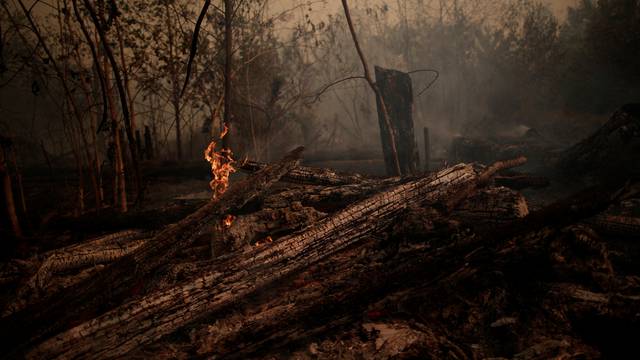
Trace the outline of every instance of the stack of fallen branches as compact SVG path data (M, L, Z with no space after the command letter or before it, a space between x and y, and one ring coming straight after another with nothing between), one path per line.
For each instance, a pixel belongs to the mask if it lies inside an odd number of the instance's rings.
M414 288L420 290L403 297L401 302L437 288L449 281L459 283L482 272L487 263L500 263L506 257L540 247L565 225L558 222L558 211L574 222L596 214L629 193L620 193L587 203L572 200L530 215L525 198L513 189L495 186L494 179L501 171L524 164L524 157L487 166L460 164L429 175L411 178L372 179L297 166L297 150L278 163L267 165L252 163L246 169L254 173L231 186L223 196L208 203L183 220L156 233L123 232L45 254L20 264L29 273L16 293L16 300L6 305L0 324L1 336L12 345L10 355L37 358L147 356L169 341L168 334L189 333L187 354L245 357L307 341L322 334L361 321L363 312L377 319L375 305ZM451 347L460 359L474 352L456 347L453 339L434 335L437 329L423 330L441 346ZM297 184L287 187L272 187L279 179L293 181ZM216 257L211 259L210 239L213 235ZM556 224L546 233L539 233L546 224ZM600 248L591 241L586 241L588 249ZM370 329L387 329L383 325L368 325ZM405 324L392 327L405 329Z

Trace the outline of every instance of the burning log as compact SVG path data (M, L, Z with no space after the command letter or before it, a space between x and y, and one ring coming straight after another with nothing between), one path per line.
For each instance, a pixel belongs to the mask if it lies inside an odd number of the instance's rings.
M479 174L471 165L461 164L426 177L398 185L354 204L306 229L263 246L257 247L219 262L184 283L173 288L154 293L125 304L96 318L57 335L42 343L28 353L29 357L72 357L90 354L94 357L111 357L125 354L144 343L148 343L176 330L187 324L239 302L264 288L332 255L370 235L385 230L401 214L412 206L420 205L431 206L454 205L452 194L462 194L455 197L458 203L485 183L486 178L500 168L523 164L522 159L513 163L506 162Z
M181 249L190 245L197 238L209 230L211 224L219 220L226 214L235 212L249 202L262 194L282 176L291 170L297 164L302 148L297 148L281 161L267 167L247 178L235 183L218 199L211 201L183 220L165 229L130 254L109 265L95 275L75 285L66 291L48 297L28 308L1 319L1 336L16 346L13 350L19 353L34 343L38 342L64 329L70 321L80 318L82 314L99 312L108 304L116 304L129 294L143 279L170 259Z
M366 239L361 246L329 258L296 276L293 280L283 283L272 292L287 295L263 299L247 299L241 303L242 309L212 324L203 325L196 332L196 345L199 355L240 358L249 356L261 349L280 347L342 325L358 321L367 303L384 288L386 292L399 286L406 287L416 286L423 280L438 277L438 270L444 261L459 262L471 244L452 243L447 240L450 230L446 224L451 216L459 220L459 228L470 226L490 226L496 222L494 215L506 220L524 217L527 213L523 197L506 188L489 188L465 202L449 216L433 209L417 209L406 215L399 225L393 228L401 232L412 231L418 225L420 239L425 239L425 244L411 235L395 234L397 238L413 237L410 244L391 259L386 251L380 251L385 242L374 239ZM506 203L494 210L472 204L486 204L485 199L494 195ZM432 228L426 231L420 224L409 224L407 222L435 222L444 225L446 229ZM472 244L478 244L482 241L475 237ZM502 209L513 209L507 216ZM408 279L421 279L413 283ZM332 314L332 319L327 319L327 314ZM386 248L394 246L386 243ZM250 305L261 303L259 307Z

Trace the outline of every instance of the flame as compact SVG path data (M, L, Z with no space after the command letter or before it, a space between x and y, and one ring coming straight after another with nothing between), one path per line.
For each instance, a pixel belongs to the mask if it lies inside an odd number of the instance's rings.
M223 220L223 225L227 228L231 227L235 218L233 215L229 214L227 214Z
M255 246L258 247L268 244L272 243L273 241L272 237L271 236L267 236L265 239L259 240L255 243Z
M227 189L229 184L229 176L236 171L235 167L233 166L234 162L232 150L223 148L216 151L217 141L211 141L204 153L205 160L211 164L211 171L213 178L209 185L213 192L213 199L219 198ZM226 124L218 139L222 140L227 134L229 130Z
M224 127L221 133L219 138L222 139L226 136L229 130L228 126L225 124L224 123Z

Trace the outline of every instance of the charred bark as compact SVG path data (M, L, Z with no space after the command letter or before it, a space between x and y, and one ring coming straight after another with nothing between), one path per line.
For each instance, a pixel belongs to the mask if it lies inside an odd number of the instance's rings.
M219 199L211 201L189 216L176 224L166 228L129 255L111 264L94 276L79 283L66 291L44 299L33 306L6 317L0 320L0 327L3 336L15 345L14 354L19 354L31 345L64 329L69 322L76 321L86 313L103 313L106 307L113 306L130 294L141 281L153 271L166 262L183 247L187 247L199 236L208 230L213 222L220 221L223 215L238 211L244 205L261 194L298 163L297 159L303 148L298 148L281 161L269 166L247 178L233 184Z
M378 100L380 131L387 173L391 176L395 174L393 153L388 139L394 137L396 146L401 175L411 175L416 173L419 161L413 121L413 96L412 83L409 74L394 70L385 69L375 66L376 83L386 107L392 128L387 127L381 107L380 100Z
M353 205L298 233L282 238L270 245L261 246L219 263L183 284L133 301L47 340L29 353L32 357L77 356L89 353L96 357L111 357L125 354L141 344L150 342L176 330L189 323L230 306L280 280L326 258L372 234L386 229L395 219L412 205L439 206L444 200L449 206L452 193L472 194L489 172L478 174L471 166L462 164L427 177L402 184Z
M330 169L301 166L297 166L284 176L283 176L282 180L288 182L302 184L319 185L331 186L353 184L361 183L367 180L366 178L358 174L349 174L336 172ZM268 165L254 161L247 161L241 165L241 170L251 173L260 170Z

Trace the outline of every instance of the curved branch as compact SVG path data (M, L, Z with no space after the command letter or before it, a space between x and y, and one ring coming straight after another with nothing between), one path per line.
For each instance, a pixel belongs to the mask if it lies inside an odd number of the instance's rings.
M434 69L419 69L408 72L408 74L410 74L424 72L430 72L435 74L435 77L428 83L426 87L419 92L416 96L419 97L425 92L438 80L440 75L439 71L438 71Z
M313 97L313 100L305 104L309 105L314 103L319 100L320 97L328 90L332 87L346 81L351 80L358 79L362 79L366 80L367 79L363 76L348 76L350 77L343 78L335 81L326 85L321 89L314 95L307 96L307 98L312 97Z
M193 62L195 58L197 52L198 44L198 39L202 23L205 17L211 2L210 0L205 0L205 1L195 25L194 31L191 42L190 51L186 72L185 80L179 97L183 96L191 77Z

